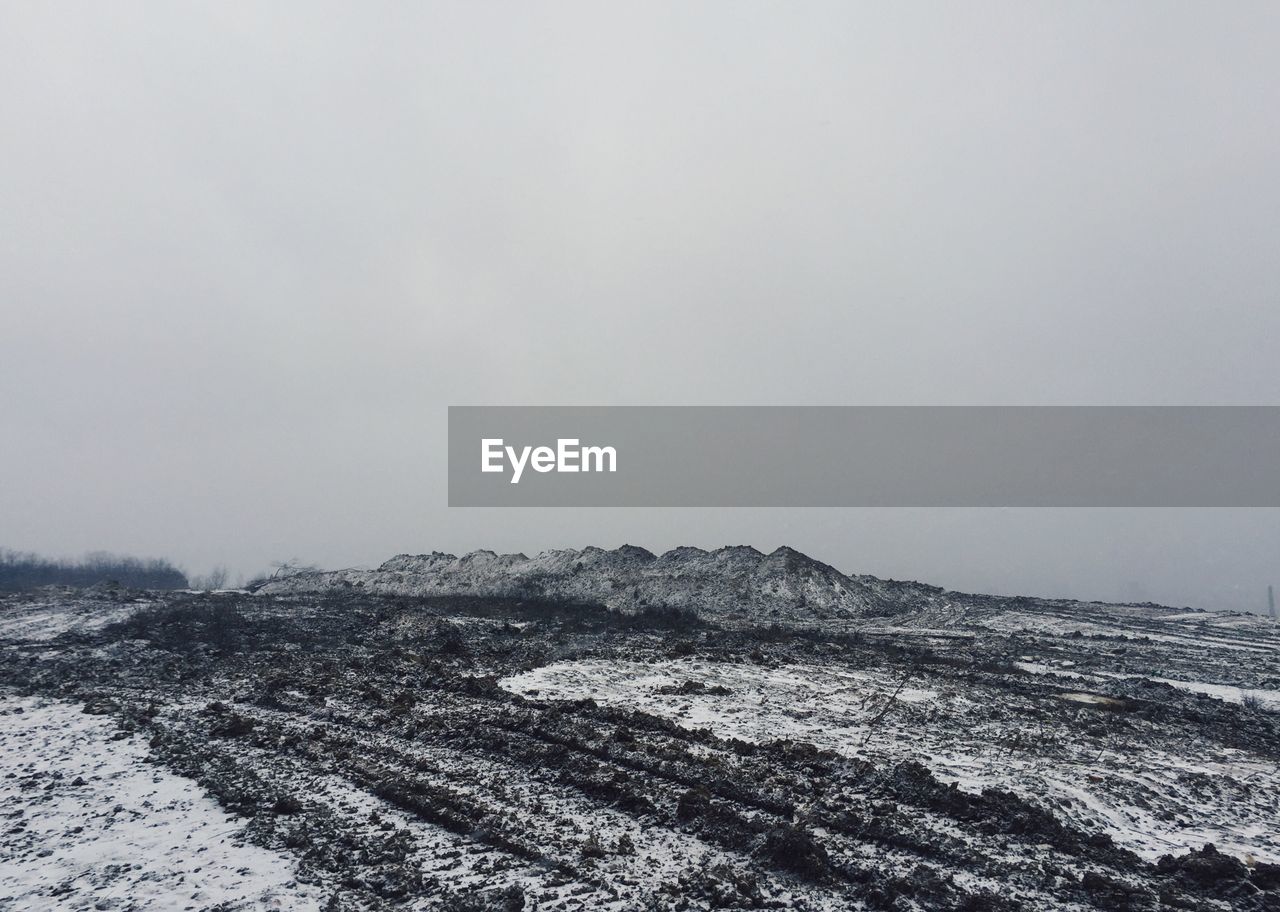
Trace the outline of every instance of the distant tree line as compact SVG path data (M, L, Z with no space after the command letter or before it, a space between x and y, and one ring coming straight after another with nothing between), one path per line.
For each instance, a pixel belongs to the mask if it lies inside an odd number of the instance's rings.
M62 585L83 587L112 582L131 588L170 589L186 588L188 584L185 574L165 559L141 559L115 555L104 552L94 552L77 561L47 559L34 554L0 548L0 591L19 591L47 585Z

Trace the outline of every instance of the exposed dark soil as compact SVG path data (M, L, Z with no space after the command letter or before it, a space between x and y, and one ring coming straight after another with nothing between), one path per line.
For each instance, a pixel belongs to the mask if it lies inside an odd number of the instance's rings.
M1045 694L1045 683L1010 664L1028 646L1009 636L952 649L938 643L905 646L887 638L787 630L717 629L679 612L624 618L601 609L544 602L342 596L281 598L153 593L147 606L106 628L5 645L0 685L11 691L74 701L148 741L156 761L193 781L244 820L250 839L296 856L303 877L328 891L331 909L923 909L1280 909L1280 867L1219 854L1213 847L1151 864L1099 831L1084 830L1031 796L993 788L975 794L941 782L923 762L871 763L798 740L743 741L634 709L592 701L527 699L497 685L499 679L553 662L587 658L678 657L769 666L802 663L928 676L953 687L1000 687L1049 720L1082 720L1101 739L1137 735L1150 725L1272 758L1280 757L1278 717L1191 698L1161 699L1128 682L1117 682L1111 711L1073 705ZM733 689L691 680L668 686L667 696L729 696ZM1028 738L1036 720L1023 718L1011 736ZM132 599L136 592L93 597Z

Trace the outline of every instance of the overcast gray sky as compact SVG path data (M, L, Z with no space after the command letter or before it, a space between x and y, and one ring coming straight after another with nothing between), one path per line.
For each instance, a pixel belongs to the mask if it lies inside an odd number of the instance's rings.
M543 3L107 3L4 0L0 23L0 545L68 556L93 548L170 557L196 573L222 562L246 574L293 555L329 566L375 563L399 551L741 543L795 546L846 570L924 579L958 588L1259 608L1280 571L1278 511L864 510L450 510L444 505L447 404L1279 404L1280 391L1280 6L1276 3Z

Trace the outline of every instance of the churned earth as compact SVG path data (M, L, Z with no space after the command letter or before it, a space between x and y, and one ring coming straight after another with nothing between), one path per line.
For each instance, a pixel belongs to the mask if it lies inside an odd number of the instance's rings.
M1138 606L990 599L934 591L917 605L803 622L799 600L778 620L668 606L624 612L558 595L419 595L312 586L273 592L180 593L50 590L0 600L0 872L0 910L55 909L593 910L726 909L1280 909L1280 637L1260 619Z

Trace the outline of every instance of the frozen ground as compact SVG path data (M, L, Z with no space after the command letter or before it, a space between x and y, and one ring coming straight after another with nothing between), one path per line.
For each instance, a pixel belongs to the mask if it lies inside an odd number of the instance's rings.
M5 803L0 912L48 908L323 909L327 912L653 912L724 909L915 912L1108 909L1271 912L1279 908L1280 715L1272 711L1280 677L1274 630L1251 621L1140 606L986 600L929 590L917 611L808 625L705 621L686 612L623 615L588 605L534 598L409 597L344 591L332 594L49 592L0 600L0 798ZM772 562L779 593L789 577Z
M1040 663L1021 661L1014 664L1028 673L1052 675L1065 678L1102 682L1106 679L1132 680L1141 679L1164 684L1192 693L1203 694L1225 702L1241 705L1252 704L1268 712L1280 712L1280 690L1267 688L1252 688L1198 681L1187 681L1152 675L1125 674L1100 671L1090 674L1063 667L1057 667Z
M1170 852L1184 852L1209 842L1241 856L1280 864L1280 764L1244 751L1200 745L1188 750L1139 738L1101 742L1062 731L1062 722L1041 722L1033 733L990 719L987 709L998 702L1007 710L1026 700L977 684L962 691L935 681L929 671L905 669L897 676L811 665L767 666L683 659L646 662L599 660L557 663L504 679L501 686L527 697L555 700L592 699L599 703L655 713L687 727L754 742L782 739L810 742L848 756L880 763L920 760L940 778L974 793L995 785L1047 803L1084 827L1106 831L1120 844L1151 860ZM1063 690L1052 695L1070 702L1104 705L1120 702L1105 696ZM1039 742L1062 741L1047 755Z
M0 696L0 802L4 831L0 839L0 909L13 912L44 909L139 910L252 909L319 910L319 891L296 882L292 857L244 843L244 821L228 814L192 782L146 761L147 747L136 737L121 738L111 719L85 713L67 702Z
M27 603L18 603L0 610L0 641L31 642L48 641L68 632L91 633L127 617L140 606L149 603L144 598L128 604L89 602L68 604L67 600L54 597L46 597Z

